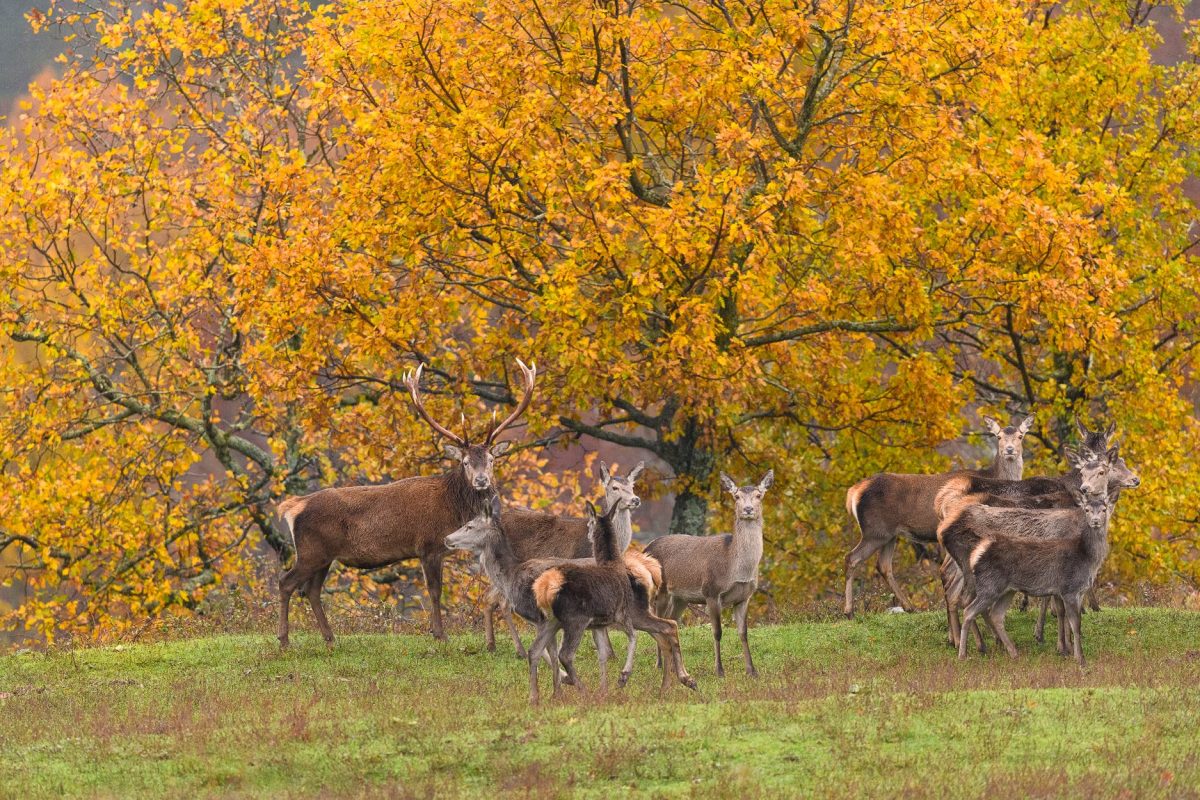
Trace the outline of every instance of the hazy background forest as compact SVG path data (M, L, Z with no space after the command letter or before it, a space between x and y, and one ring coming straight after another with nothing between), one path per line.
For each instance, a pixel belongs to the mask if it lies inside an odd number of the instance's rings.
M328 2L315 12L293 0L204 0L175 4L34 2L33 33L21 7L0 10L0 107L8 111L0 161L0 629L12 642L114 638L237 596L265 598L287 548L271 509L283 494L438 471L440 446L411 412L400 376L424 360L431 405L442 419L465 418L477 431L516 400L515 357L537 361L542 376L515 453L497 468L506 500L568 511L594 492L594 460L649 463L640 532L722 530L731 522L716 485L720 469L748 482L773 466L777 492L768 505L763 587L774 608L795 608L836 594L844 555L856 539L843 506L844 488L876 470L930 472L990 457L979 416L1037 415L1025 453L1027 474L1058 472L1076 418L1117 423L1123 454L1144 478L1113 519L1113 553L1099 580L1109 601L1143 600L1158 589L1195 604L1200 493L1197 358L1200 120L1200 3L976 2L694 3ZM407 569L331 581L338 605L389 604L418 592ZM450 594L466 609L480 585L450 576Z

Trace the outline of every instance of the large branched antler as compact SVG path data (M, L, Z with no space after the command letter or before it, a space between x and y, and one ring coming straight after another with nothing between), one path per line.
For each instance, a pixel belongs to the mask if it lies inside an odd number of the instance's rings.
M526 385L523 396L514 411L500 423L492 427L486 438L486 444L490 445L496 437L523 414L531 402L536 378L536 362L531 366L527 366L518 358L517 363L525 378Z
M419 387L424 364L420 364L414 374L410 372L406 373L403 378L404 383L408 386L416 412L435 432L461 447L467 447L467 439L454 433L434 420L426 410L421 399Z

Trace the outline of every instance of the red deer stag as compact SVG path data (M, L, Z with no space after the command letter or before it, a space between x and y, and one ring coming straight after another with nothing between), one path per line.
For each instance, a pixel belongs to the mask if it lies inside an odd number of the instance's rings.
M288 525L297 552L294 564L280 579L279 641L286 648L289 634L288 614L290 597L299 588L308 599L323 637L331 645L334 638L321 603L321 590L333 560L354 568L372 569L415 558L420 560L431 604L431 632L436 639L445 639L441 616L441 591L446 537L486 508L496 493L494 485L494 461L509 449L510 442L492 442L525 412L532 398L537 366L527 367L518 359L525 381L524 394L511 414L489 431L482 443L474 444L435 421L424 408L419 389L423 366L405 377L416 412L436 433L450 441L445 447L446 455L457 463L442 475L413 477L383 485L329 488L305 496L285 498L277 509Z

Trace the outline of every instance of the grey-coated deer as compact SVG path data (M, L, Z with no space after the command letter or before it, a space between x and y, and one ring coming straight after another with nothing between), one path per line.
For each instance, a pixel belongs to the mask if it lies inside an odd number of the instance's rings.
M977 616L984 613L1009 655L1015 658L1019 654L1004 628L1004 618L1013 593L1019 590L1031 596L1052 596L1060 598L1065 608L1065 619L1073 638L1073 654L1081 666L1083 661L1080 627L1083 595L1091 586L1109 551L1107 533L1112 507L1108 494L1077 493L1075 509L1010 509L968 504L949 519L941 534L946 549L966 577L971 598L963 614L962 626L965 630ZM959 639L959 658L967 657L967 636Z
M591 558L593 546L588 537L587 519L517 508L507 508L502 512L504 529L519 560L524 561L537 558ZM632 512L641 505L634 484L646 465L639 461L624 478L614 473L604 462L599 461L599 476L604 495L604 511L616 510L612 520L617 536L616 544L619 552L624 553L632 541ZM499 607L506 622L519 657L527 656L514 622L511 611L494 598L485 612L485 632L488 650L495 650L493 614ZM610 647L607 632L602 630L594 633L597 647Z
M934 500L945 483L956 476L973 475L1008 480L1020 479L1023 468L1023 439L1035 419L1030 415L1018 425L1002 428L993 418L983 418L988 429L997 440L997 453L993 463L984 470L962 470L936 474L880 473L857 483L847 491L846 508L860 529L860 540L846 557L845 615L852 616L854 607L853 582L855 569L878 551L877 570L884 577L901 607L908 611L913 610L909 600L895 580L892 563L898 537L902 535L923 543L934 543L939 520L934 508Z
M518 362L525 379L525 392L513 411L502 421L492 427L482 442L474 444L435 421L424 408L419 389L422 368L405 377L416 412L434 431L451 442L444 451L456 464L443 475L414 477L378 486L357 486L325 489L302 497L288 497L276 508L289 527L296 550L295 561L279 580L280 612L278 636L282 646L289 644L289 599L298 588L307 596L324 640L331 645L334 638L321 604L321 589L334 559L349 567L372 569L415 557L420 560L431 605L431 631L435 638L445 639L441 616L441 590L446 536L486 508L495 495L493 463L511 447L509 442L494 443L494 439L525 412L532 398L537 369Z
M684 670L675 623L655 617L649 607L662 575L656 560L632 551L621 554L616 551L617 535L612 524L615 508L601 518L588 503L589 536L593 544L592 559L538 559L520 562L508 541L497 501L479 516L464 525L447 539L448 546L470 550L479 556L481 566L514 611L539 627L528 655L531 703L538 703L537 664L547 653L552 664L563 663L569 683L581 684L574 668L574 653L586 629L621 627L632 644L634 630L648 631L668 652L668 667L663 670L663 689L668 688L672 669L681 683L695 689L695 683ZM632 649L622 672L623 686L632 668ZM554 690L557 695L562 682L558 669L554 669ZM555 637L560 628L564 633L562 650L557 649ZM606 654L601 650L601 671L604 675Z
M656 609L660 616L678 621L688 603L704 603L710 619L714 641L716 675L724 677L721 655L721 610L731 606L742 646L746 671L751 676L757 675L748 641L748 604L757 586L759 564L763 553L763 497L774 481L773 470L769 470L759 483L740 488L723 472L720 476L722 488L733 496L735 510L734 533L716 536L668 535L657 538L648 545L646 552L658 560L662 567L664 587L658 598Z

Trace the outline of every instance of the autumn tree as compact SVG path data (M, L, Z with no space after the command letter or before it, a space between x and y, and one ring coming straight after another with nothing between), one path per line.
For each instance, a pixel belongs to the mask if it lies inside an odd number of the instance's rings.
M198 0L180 3L99 2L59 2L32 20L49 35L72 37L59 80L36 94L2 147L0 325L13 343L2 363L4 543L15 549L30 599L9 621L44 634L121 625L169 607L187 607L239 573L263 541L283 554L269 506L282 493L431 469L435 444L407 410L400 374L428 361L445 411L461 409L468 419L514 401L505 367L515 355L536 357L544 375L525 439L540 445L591 437L654 454L665 466L663 489L674 494L673 531L704 532L718 467L745 474L774 465L784 498L768 511L772 585L789 593L822 591L848 545L840 491L876 469L935 470L948 462L930 448L970 432L975 411L1038 413L1036 469L1054 471L1073 416L1115 418L1148 488L1123 503L1114 528L1114 577L1190 576L1198 480L1187 466L1198 442L1186 380L1195 363L1196 214L1181 185L1197 167L1196 43L1180 63L1156 62L1157 21L1179 13L1180 4L1055 3L949 0L918 2L530 2L340 0L313 8L296 0ZM536 479L538 450L529 447L507 468L506 492L545 503L573 496L577 477Z

